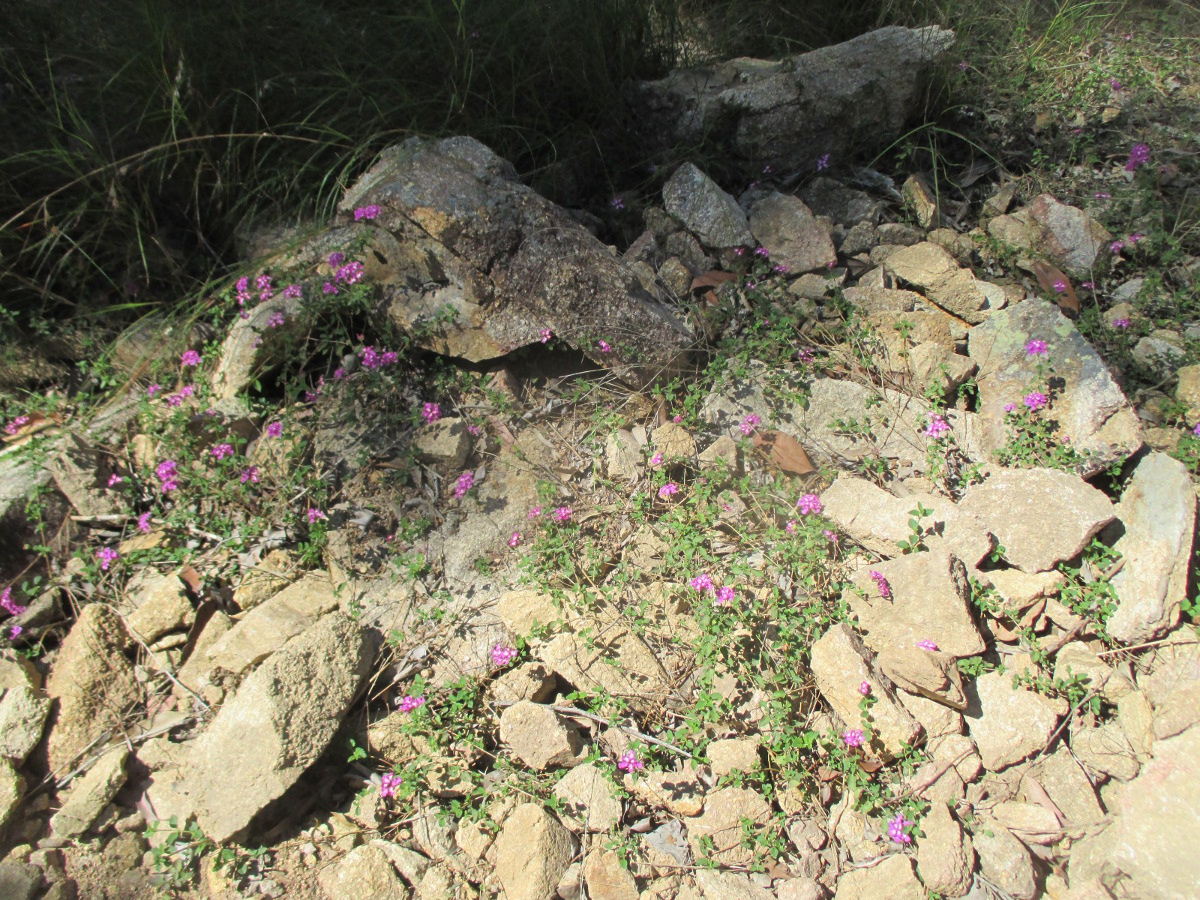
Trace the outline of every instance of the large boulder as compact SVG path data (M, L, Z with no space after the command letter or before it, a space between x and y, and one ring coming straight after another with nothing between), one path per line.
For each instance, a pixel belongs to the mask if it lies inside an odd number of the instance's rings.
M783 171L816 172L818 159L827 153L836 157L895 138L908 118L924 72L954 41L954 33L934 26L912 29L892 25L845 42L776 61L741 58L711 66L677 70L661 80L632 84L627 95L647 151L714 143L726 160L760 169L765 162Z
M512 165L472 138L455 137L434 141L412 140L382 151L379 161L349 189L339 209L344 213L369 204L381 207L374 225L343 230L345 240L358 233L370 241L378 273L390 319L411 333L420 347L475 362L490 360L542 340L544 330L586 353L624 379L639 385L686 364L692 335L664 298L647 290L630 264L614 253L563 210L520 183ZM314 262L331 244L331 233L306 250ZM598 349L600 339L612 348L607 354Z
M1060 202L1050 194L1041 194L1025 207L1010 215L1001 215L989 221L988 230L992 237L1003 242L1038 255L1044 255L1074 278L1085 279L1093 277L1093 268L1106 252L1112 236L1084 211Z

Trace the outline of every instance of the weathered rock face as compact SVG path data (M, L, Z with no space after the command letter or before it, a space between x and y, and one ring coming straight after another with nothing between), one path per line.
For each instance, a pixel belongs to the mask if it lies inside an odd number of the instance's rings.
M1043 194L1034 199L1029 205L1010 215L999 216L988 222L988 231L995 238L1017 247L1042 253L1071 276L1080 279L1091 278L1093 266L1106 250L1112 236L1082 210L1062 203L1049 194Z
M559 881L575 854L575 841L570 832L539 804L527 803L518 807L506 820L494 846L496 873L507 897L513 900L544 900L555 895Z
M349 189L339 209L345 212L370 203L382 207L373 230L388 235L380 244L388 261L381 278L391 319L405 329L415 329L421 347L476 362L495 358L540 340L543 328L590 355L631 383L642 384L686 364L691 335L669 306L646 290L629 264L614 254L562 210L519 182L511 165L471 138L458 137L426 142L416 140L384 150L377 164ZM419 328L450 308L455 319L432 329ZM593 349L601 338L613 348L608 355Z
M697 859L707 857L726 865L748 865L754 858L753 850L742 845L742 821L748 819L760 826L770 821L771 811L763 797L751 789L730 787L718 791L708 796L703 813L688 823L688 840ZM712 852L706 854L701 839L706 837L712 839Z
M992 310L1003 304L1005 292L997 286L978 280L969 269L960 268L954 257L938 244L924 242L900 250L888 256L885 266L901 279L920 288L930 300L948 312L969 323L978 323L986 319Z
M750 227L756 240L769 252L772 263L786 266L788 271L798 273L824 268L837 258L830 234L815 218L810 210L799 198L779 193L773 193L754 204L751 210Z
M728 158L758 168L766 162L782 170L811 171L824 153L840 155L852 148L878 144L899 134L926 68L955 41L953 32L934 27L916 29L886 27L843 43L778 61L740 58L710 67L679 70L661 80L634 84L627 95L648 149L693 146L703 141L717 144Z
M1062 380L1063 390L1053 398L1050 414L1059 423L1061 434L1067 437L1080 453L1093 454L1081 472L1085 478L1100 471L1113 462L1127 458L1142 446L1142 435L1137 416L1096 351L1056 307L1042 300L1030 299L1009 308L991 313L987 321L969 331L968 355L980 365L977 376L983 447L990 453L1004 447L1007 440L1004 406L1020 402L1033 389L1038 357L1030 357L1025 346L1032 339L1044 340L1057 378Z
M889 898L893 900L925 900L927 894L915 872L912 857L896 854L887 857L879 864L869 868L855 869L847 872L839 878L835 900L869 900L873 898Z
M1032 691L1013 687L1011 674L992 672L975 679L973 689L968 686L968 695L974 694L978 702L967 713L966 719L971 738L975 741L984 765L987 769L995 771L1020 761L1045 747L1067 707L1064 701L1049 699Z
M75 838L87 831L124 784L126 779L125 765L129 752L127 747L120 746L106 754L90 769L73 783L63 799L61 808L51 820L51 828L55 836L63 838Z
M244 681L233 700L226 704L190 752L187 783L199 810L198 820L206 836L225 842L244 830L261 809L284 793L325 750L371 662L371 650L367 637L358 624L336 612L326 617L269 658Z
M325 868L319 876L319 883L326 896L332 900L407 900L409 892L385 852L376 843L356 847L335 865Z
M750 246L754 240L744 213L733 196L723 190L697 167L690 163L683 163L663 186L664 206L667 212L681 221L705 246L715 249Z

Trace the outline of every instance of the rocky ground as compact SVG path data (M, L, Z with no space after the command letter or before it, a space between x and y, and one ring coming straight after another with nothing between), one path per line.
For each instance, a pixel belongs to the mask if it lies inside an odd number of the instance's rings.
M1137 273L1139 235L1102 225L1106 201L1139 190L1140 149L1096 173L1092 202L1067 202L1009 180L954 211L917 175L899 185L871 170L804 172L786 153L765 162L752 140L732 151L766 170L735 199L695 164L680 165L641 216L642 235L622 253L600 242L591 216L558 208L520 183L508 163L468 138L394 147L348 191L334 226L263 241L257 266L214 304L210 322L129 337L130 387L76 418L35 413L13 421L0 467L7 647L0 658L0 897L43 897L552 898L1017 898L1186 897L1195 890L1188 843L1200 822L1200 651L1191 599L1200 367L1185 366L1192 333L1154 328L1145 310L1154 292L1195 277L1197 259L1177 256L1167 271Z

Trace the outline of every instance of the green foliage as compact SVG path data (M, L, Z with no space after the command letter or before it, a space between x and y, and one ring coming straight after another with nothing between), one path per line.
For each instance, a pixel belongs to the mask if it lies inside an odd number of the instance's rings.
M203 835L198 825L194 823L181 823L173 816L164 824L163 820L154 821L146 828L146 836L152 847L153 881L165 890L172 892L192 887L198 875L198 865L201 858L215 848L214 843Z

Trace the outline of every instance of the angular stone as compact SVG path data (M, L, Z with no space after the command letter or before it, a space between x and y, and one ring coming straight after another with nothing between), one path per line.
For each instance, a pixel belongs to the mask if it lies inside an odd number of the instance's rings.
M1046 254L1052 262L1074 278L1082 280L1089 278L1098 259L1105 253L1112 236L1082 210L1062 203L1049 194L1041 194L1025 207L1010 215L997 216L988 222L987 231L997 239L1022 249Z
M1032 860L1026 847L1001 824L986 820L973 833L973 847L978 857L982 875L1017 900L1034 900L1039 895Z
M898 648L890 647L880 651L876 662L883 673L898 687L907 692L921 696L961 712L968 707L961 676L953 658L949 655L917 648Z
M1119 781L1128 781L1138 774L1140 766L1132 746L1118 723L1109 722L1097 727L1076 729L1073 735L1071 744L1073 752L1088 772L1095 778L1101 779L1111 777Z
M1050 845L1064 837L1058 816L1041 804L1021 801L1004 801L993 806L990 812L993 818L1028 846L1033 845Z
M1060 432L1082 454L1091 454L1081 467L1084 478L1100 472L1113 462L1122 461L1142 447L1142 431L1137 417L1102 358L1055 305L1038 299L1030 299L992 314L986 322L971 330L968 341L969 356L978 363L979 412L982 427L981 442L990 454L1006 445L1008 438L1004 407L1011 403L1019 404L1034 384L1039 357L1031 357L1025 349L1031 338L1045 341L1057 376L1067 388L1054 398L1050 413L1060 426Z
M922 303L925 299L919 294L912 291L878 287L859 285L844 289L843 295L847 302L855 307L864 318L889 314L895 315L897 320L904 314L914 311L918 303Z
M696 457L697 451L695 440L689 432L678 424L671 422L667 422L658 426L654 431L651 437L654 449L661 454L665 460L683 459L689 461Z
M142 697L132 664L123 654L130 641L123 622L109 607L99 604L84 606L60 648L46 685L47 696L58 701L57 714L52 716L47 747L50 768L57 773L65 773L92 741L117 723L129 709L140 704Z
M1189 419L1194 421L1200 418L1200 365L1190 365L1179 368L1176 373L1177 383L1175 394L1176 399L1187 406L1187 411Z
M611 849L589 853L583 867L583 877L588 889L588 897L592 900L638 900L639 896L635 880L627 868L621 864L620 858Z
M336 864L322 869L318 877L318 881L328 900L408 900L410 894L385 852L373 843L360 846L352 850Z
M1116 514L1125 527L1125 533L1113 547L1123 555L1124 566L1111 580L1119 598L1118 607L1106 624L1109 634L1122 643L1131 644L1149 641L1159 637L1179 621L1181 603L1186 597L1188 575L1192 554L1197 501L1189 471L1183 463L1159 452L1152 452L1139 462L1117 505Z
M696 882L704 900L775 900L775 894L753 882L747 875L726 871L720 871L709 869L698 869L695 874Z
M921 727L897 701L891 682L876 670L863 643L848 625L841 623L832 626L811 648L811 667L819 690L846 724L853 729L859 727L860 715L859 704L861 697L858 686L864 681L870 683L876 703L871 707L872 726L886 753L893 756L901 754L906 746L912 746L921 734Z
M933 192L922 176L918 175L911 175L904 183L902 190L903 199L906 207L914 216L921 227L927 229L936 224L940 216L938 201Z
M1149 672L1139 675L1138 681L1146 698L1153 707L1153 735L1159 738L1172 736L1190 728L1200 721L1200 644L1184 629L1177 632L1177 642L1157 648L1153 665ZM1126 733L1134 744L1130 729L1125 728ZM1125 717L1119 708L1119 719Z
M679 220L708 247L716 249L751 246L754 241L745 215L733 196L723 190L697 167L691 163L683 163L663 186L664 205L667 212Z
M1051 700L1031 691L1012 687L1013 675L991 672L976 678L973 689L967 686L968 697L974 693L978 699L977 710L974 702L966 717L969 734L976 744L985 767L991 771L997 771L1022 760L1045 747L1058 724L1059 719L1067 710L1062 700Z
M171 574L150 580L144 586L135 601L136 609L127 619L127 626L147 643L153 643L168 633L188 628L194 620L195 612L183 583L177 575Z
M761 765L759 746L758 741L748 738L728 739L714 741L707 747L706 752L714 775L721 776L737 771L749 773Z
M510 632L515 635L527 635L537 626L548 626L567 618L566 612L557 605L549 595L536 590L524 589L507 592L501 596L497 602L496 612Z
M963 560L966 565L976 567L993 548L995 541L975 515L961 510L948 498L923 493L900 498L865 479L841 474L821 495L825 514L866 548L886 557L900 555L899 542L911 539L912 531L909 523L918 504L932 512L920 522L924 534L923 541L930 550L944 550Z
M25 781L9 759L0 759L0 832L14 819L25 791Z
M417 431L414 443L419 454L426 462L452 469L461 469L467 460L471 446L471 437L467 429L467 423L464 419L448 417L424 425Z
M924 242L909 247L905 247L887 256L886 267L902 280L920 288L928 299L953 315L971 324L976 324L985 320L992 311L1003 305L1003 290L977 279L969 269L960 268L956 260L945 249L931 242Z
M206 837L222 843L243 832L260 810L284 793L325 752L371 663L373 649L360 625L338 613L332 613L277 651L243 681L235 697L224 705L206 731L194 741L188 757L188 784L199 810L198 821Z
M525 701L521 701L505 709L500 718L500 738L522 762L538 772L553 767L572 767L581 763L587 754L587 747L577 730L560 717L550 707Z
M749 225L755 240L769 252L771 264L786 266L789 272L800 273L827 268L830 261L836 260L837 254L828 230L818 223L809 209L798 197L773 192L753 205Z
M969 379L977 370L978 366L974 361L953 351L934 341L926 341L915 346L908 353L908 368L918 388L928 388L935 385L943 392L948 395Z
M1004 548L1004 556L1013 565L1028 573L1048 571L1059 562L1076 557L1097 533L1116 517L1116 510L1104 494L1076 476L1053 469L1012 469L996 472L982 483L970 487L959 504L960 509L974 514L996 537ZM1047 522L1056 523L1054 528L1045 527Z
M977 571L972 573L973 577L978 577L983 585L994 587L1009 605L1018 608L1024 608L1037 599L1054 595L1065 580L1065 576L1058 571L1027 573L1017 569L994 569L986 571Z
M603 832L609 831L620 821L622 814L622 805L612 780L592 763L571 769L555 786L554 794L560 802L560 810L566 825L574 831Z
M118 745L116 749L108 751L85 773L72 784L62 800L62 806L50 821L51 830L56 837L67 839L76 838L88 831L126 782L125 763L130 753L126 745Z
M942 736L962 733L964 724L962 714L953 708L919 694L915 694L902 689L897 691L897 696L900 703L921 726L925 733L927 742Z
M627 775L624 780L625 786L641 800L652 807L665 809L676 815L687 817L699 816L704 806L705 789L695 770L686 769L681 772L647 772L639 776Z
M273 550L265 555L259 563L252 568L245 569L240 583L233 589L233 601L241 611L247 611L280 592L293 582L291 573L296 567L290 553L284 550Z
M973 657L984 652L985 644L975 624L970 605L970 587L965 567L956 557L929 551L914 553L879 562L869 569L860 570L851 577L858 590L847 590L844 595L856 616L866 644L876 651L887 649L910 650L923 640L932 640L942 653L954 658ZM882 574L891 589L891 599L883 599L875 581L870 575L871 570Z
M575 856L576 844L574 837L541 804L528 803L518 806L506 819L494 845L495 871L508 900L547 900L553 896L561 878Z
M554 674L543 663L531 662L522 665L498 677L490 686L490 691L494 700L503 703L514 703L520 701L530 701L536 703L544 703L550 700L554 693L557 682Z
M0 757L6 758L21 766L42 736L51 705L51 700L43 694L40 688L35 689L27 685L14 685L3 690L3 695L0 699Z
M549 642L540 654L541 659L564 680L580 690L603 691L615 696L625 698L633 705L640 708L662 702L673 693L669 677L647 644L625 625L616 624L604 629L597 628L597 637L589 642L573 634L559 635Z
M735 441L728 435L723 435L699 455L699 463L702 471L710 473L718 473L724 471L733 477L740 477L743 473L743 461L740 449Z
M1055 752L1044 758L1028 772L1026 777L1033 777L1062 813L1068 826L1091 825L1101 821L1105 814L1097 798L1095 789L1082 768L1068 748L1060 746Z
M899 854L888 856L880 863L869 868L853 869L842 874L838 879L834 900L876 900L881 897L890 900L925 900L927 893L915 873L913 858Z
M764 826L771 820L771 809L761 795L747 788L728 787L708 795L703 813L688 822L688 840L696 859L709 859L726 866L747 865L755 858L753 849L742 846L743 820L749 820L758 826ZM706 851L700 839L708 837L712 840L712 851Z
M944 803L934 802L926 816L921 821L923 836L918 843L918 870L921 880L927 889L947 897L959 897L967 894L971 887L975 858L975 854L969 837L965 836L961 825L951 816Z
M214 400L218 401L234 401L268 371L278 366L285 358L285 350L297 336L297 332L303 325L302 298L286 298L278 293L271 301L258 304L247 310L248 317L235 319L223 343L213 377ZM279 314L284 316L284 325L272 327L267 323Z
M73 508L82 516L101 516L114 513L118 510L117 495L105 488L107 475L111 470L107 461L86 438L79 434L71 433L63 436L58 452L51 455L47 465L59 490L68 500Z
M606 470L609 478L627 481L636 481L641 477L643 465L641 448L633 434L624 430L619 430L610 434L606 440L605 449Z
M1089 647L1084 642L1074 641L1060 648L1055 658L1054 677L1056 681L1068 681L1074 676L1082 676L1086 687L1090 690L1099 690L1102 696L1111 703L1115 703L1125 695L1133 691L1134 687L1127 677L1109 666Z

